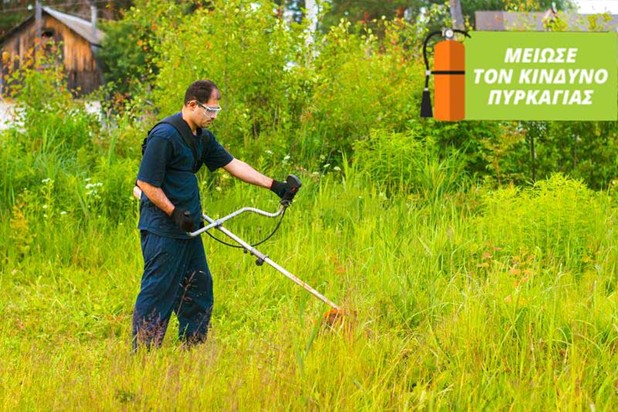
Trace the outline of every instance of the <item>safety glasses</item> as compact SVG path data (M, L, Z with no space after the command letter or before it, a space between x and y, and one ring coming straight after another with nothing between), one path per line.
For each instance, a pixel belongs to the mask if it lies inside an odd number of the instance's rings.
M219 113L222 109L220 106L208 106L196 101L196 104L203 109L209 114L211 115L215 115Z

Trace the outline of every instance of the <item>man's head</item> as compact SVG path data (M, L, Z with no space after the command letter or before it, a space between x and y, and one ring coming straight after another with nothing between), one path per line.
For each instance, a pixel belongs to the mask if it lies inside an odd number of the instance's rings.
M197 127L203 128L207 127L215 120L220 109L219 103L221 96L218 88L215 83L209 80L198 80L191 84L186 91L184 99L183 116L193 131Z

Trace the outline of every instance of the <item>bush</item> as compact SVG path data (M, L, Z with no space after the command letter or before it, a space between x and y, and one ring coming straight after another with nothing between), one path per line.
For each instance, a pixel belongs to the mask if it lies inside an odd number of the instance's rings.
M555 174L547 180L537 182L531 189L520 189L512 187L488 192L484 197L484 214L479 218L477 223L488 243L509 253L518 254L523 251L543 258L556 259L573 268L594 257L604 237L606 219L610 214L610 202L606 195L593 192L580 181L570 179L560 174Z
M307 102L306 112L303 117L300 146L316 147L315 151L322 151L329 154L341 149L348 154L355 140L368 136L372 128L380 128L397 132L406 130L410 119L418 118L420 103L420 94L423 88L424 74L420 59L415 59L412 51L416 47L413 26L398 21L392 22L382 21L386 38L379 38L370 32L350 32L350 23L344 22L330 31L325 37L314 65L316 76L315 86L311 100Z

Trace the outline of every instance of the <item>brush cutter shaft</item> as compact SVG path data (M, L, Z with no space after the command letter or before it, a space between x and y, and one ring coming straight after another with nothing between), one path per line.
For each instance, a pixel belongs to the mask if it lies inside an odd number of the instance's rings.
M314 289L309 285L270 259L270 258L266 257L263 260L272 267L297 284L302 287L307 291L320 300L340 312L339 306L334 303Z
M258 258L258 261L266 263L278 271L298 285L302 287L311 294L336 310L340 310L339 306L334 303L314 289L309 285L279 265L273 261L266 255L262 253L254 247L240 238L230 231L222 226L222 219L221 219L215 220L203 214L203 218L211 223L198 231L191 233L191 236L201 233L210 228L214 227L225 234L239 244L247 251ZM282 212L283 208L274 214L267 214L267 212L260 211L257 209L249 210L254 212L258 210L260 214L276 216ZM223 218L225 221L226 220L240 213L236 212ZM252 208L244 208L248 210ZM243 211L242 209L237 212Z

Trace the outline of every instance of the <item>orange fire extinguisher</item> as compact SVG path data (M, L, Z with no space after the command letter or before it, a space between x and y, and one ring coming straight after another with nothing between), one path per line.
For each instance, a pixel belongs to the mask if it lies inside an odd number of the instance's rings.
M462 43L454 40L454 33L460 33L470 38L467 31L447 28L441 31L436 31L429 34L424 41L423 48L423 54L426 70L425 87L423 91L421 107L421 117L434 117L439 120L452 121L462 120L465 116L465 51ZM434 49L434 71L430 70L427 55L427 45L430 39L435 35L440 35L445 39L435 44ZM429 77L432 73L434 77L434 102L435 116L432 112L431 99L429 89Z

